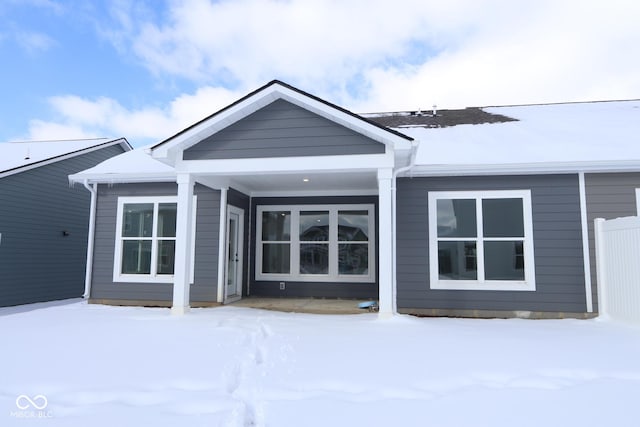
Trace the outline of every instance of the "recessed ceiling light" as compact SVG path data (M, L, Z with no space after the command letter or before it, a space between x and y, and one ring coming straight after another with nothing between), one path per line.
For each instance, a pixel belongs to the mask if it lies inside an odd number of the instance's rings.
M303 182L309 182L309 178L303 178Z

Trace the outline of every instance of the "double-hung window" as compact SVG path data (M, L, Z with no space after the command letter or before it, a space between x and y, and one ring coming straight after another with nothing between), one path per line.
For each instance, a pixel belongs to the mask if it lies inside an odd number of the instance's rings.
M257 206L256 280L266 280L370 282L375 281L375 222L373 205L288 205L284 206Z
M507 190L505 191L461 192L429 192L429 226L430 288L435 289L468 290L516 290L531 291L535 290L535 278L530 190Z
M118 201L113 278L114 282L173 282L175 259L177 199L174 195L166 197L120 197ZM195 230L192 237L192 260L194 251ZM195 198L194 199L194 209L193 228L195 229ZM190 269L193 275L193 265Z

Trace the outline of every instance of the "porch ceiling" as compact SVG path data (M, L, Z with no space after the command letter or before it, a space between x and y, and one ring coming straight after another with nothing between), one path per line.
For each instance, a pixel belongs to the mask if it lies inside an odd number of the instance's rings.
M262 193L293 193L297 194L334 192L339 193L373 193L377 192L377 171L358 171L360 172L302 173L270 174L236 175L228 177L229 186L254 195ZM206 186L206 177L202 181Z

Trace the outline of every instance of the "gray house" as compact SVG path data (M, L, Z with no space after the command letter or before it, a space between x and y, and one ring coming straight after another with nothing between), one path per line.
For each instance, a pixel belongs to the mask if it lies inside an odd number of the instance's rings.
M5 143L0 143L0 307L83 296L84 289L87 241L87 225L89 221L90 194L81 186L69 187L68 175L89 168L109 158L130 150L130 146L125 139L110 140L94 139L87 140Z
M100 303L171 306L175 313L184 313L190 307L213 305L252 296L378 299L383 316L398 312L428 315L586 317L597 313L591 222L593 217L635 214L636 188L640 188L640 150L630 137L640 131L639 101L510 107L357 115L282 82L273 81L220 111L152 147L130 151L70 177L72 182L84 182L94 194L95 217L91 221L87 281L91 301Z

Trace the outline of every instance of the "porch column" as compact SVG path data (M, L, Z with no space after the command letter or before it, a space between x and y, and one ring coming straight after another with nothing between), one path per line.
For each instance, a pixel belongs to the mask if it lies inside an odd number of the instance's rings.
M378 220L379 224L378 228L379 252L378 264L379 270L379 312L380 316L385 317L392 316L396 311L395 293L393 287L393 276L395 269L393 265L393 252L392 245L393 241L392 206L392 181L393 175L391 167L383 169L378 169L378 191L379 209Z
M193 212L193 194L194 182L191 174L178 174L177 179L178 188L177 201L176 233L173 295L172 314L182 315L189 310L190 282L191 248L191 236Z

